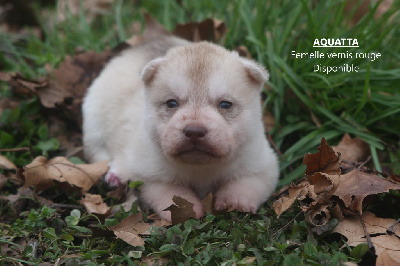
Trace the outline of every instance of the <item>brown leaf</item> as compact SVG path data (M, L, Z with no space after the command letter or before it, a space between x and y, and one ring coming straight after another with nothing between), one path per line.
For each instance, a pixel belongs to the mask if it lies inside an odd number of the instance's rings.
M171 213L171 217L172 223L173 225L181 223L183 223L187 220L191 218L196 218L196 215L193 209L194 204L178 196L174 196L173 199L174 204L173 204L164 210L165 211L170 211Z
M213 195L212 193L208 193L201 201L203 208L204 212L207 213L214 213L213 204L214 202Z
M355 162L362 162L366 160L370 154L370 149L368 144L362 140L358 138L351 138L349 134L347 132L343 137L339 144L336 146L332 146L333 150L341 154L341 159L346 161Z
M12 162L6 157L2 155L0 155L0 169L11 170L17 170L17 168L13 162Z
M163 35L170 35L170 34L164 27L164 26L157 22L150 14L146 13L144 13L145 22L145 26L143 34L139 35L135 35L130 38L124 42L131 46L135 46L143 42L159 37Z
M88 191L95 183L99 181L104 174L108 171L108 162L104 161L92 164L83 164L75 165L69 161L64 157L57 157L50 160L49 161L44 157L39 156L32 161L32 163L24 167L25 182L24 186L34 186L36 191L41 190L45 190L50 187L54 186L54 181L63 182L82 188L83 191Z
M370 235L372 241L374 245L378 256L377 260L391 261L387 258L383 258L389 255L391 260L395 261L398 264L400 264L400 225L398 224L395 229L396 235L388 235L386 231L390 225L394 223L395 219L385 219L376 217L375 215L369 212L364 212L362 215L367 231ZM348 239L347 243L351 246L356 246L361 243L366 243L365 234L360 221L358 217L346 217L333 231L344 235ZM394 263L389 265L395 265Z
M265 112L267 113L263 113L263 117L262 118L265 132L268 133L274 128L276 121L275 123L275 118L271 112Z
M115 236L116 236L132 246L143 246L145 242L139 235L150 235L150 229L153 225L143 222L142 212L134 214L122 220L120 224L111 227L110 229L114 232Z
M310 188L310 184L307 182L303 182L298 185L296 185L292 184L288 191L288 196L283 196L275 201L273 204L273 207L278 217L284 212L291 207L296 200L297 199L304 199L308 196L310 198L316 199L316 195L313 188L314 187Z
M243 45L239 46L234 49L241 57L249 58L247 59L252 59L252 57L247 47Z
M224 37L227 31L225 24L222 20L212 19L209 18L201 22L193 22L185 24L178 24L173 32L174 36L175 35L188 40L196 42L203 41L208 41L217 42L221 41Z
M367 196L387 192L392 189L393 190L400 190L400 185L392 182L384 178L382 178L374 174L365 173L356 169L341 176L340 179L340 183L338 187L334 193L334 195L339 197L343 202L346 207L356 211L361 214L363 209L363 201Z
M340 158L330 146L329 147L324 137L321 140L321 144L318 148L319 152L312 154L306 154L303 160L303 164L307 165L305 174L310 175L316 172L320 172L330 174L340 174L339 162Z
M33 95L37 94L37 90L48 86L48 82L46 78L42 78L38 80L34 80L25 78L20 74L18 73L14 74L6 73L2 73L2 80L7 80L8 84L15 94L20 95Z
M59 107L71 120L76 121L76 124L81 125L82 118L81 109L81 105L87 89L100 72L104 66L112 56L112 52L109 48L100 53L97 53L93 51L84 52L71 57L68 54L60 65L50 76L49 86L36 90L43 106L49 108Z
M104 203L102 198L101 195L92 194L88 193L85 193L84 197L80 200L80 202L86 209L89 214L94 214L100 218L104 218L110 215L111 209Z

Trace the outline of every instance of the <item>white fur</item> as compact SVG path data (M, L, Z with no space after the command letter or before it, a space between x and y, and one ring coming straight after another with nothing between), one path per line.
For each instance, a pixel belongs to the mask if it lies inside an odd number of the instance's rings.
M260 91L268 75L264 68L252 61L240 58L237 54L208 43L191 44L171 36L124 52L110 62L89 89L83 104L84 124L83 122L85 153L87 159L92 162L106 159L110 161L110 173L119 177L124 183L128 180L142 180L144 184L141 190L141 199L165 219L170 220L170 213L163 210L172 204L172 196L178 195L194 203L197 216L203 215L200 199L210 192L214 192L216 209L221 209L231 206L245 212L255 212L274 190L279 176L277 159L264 135L259 100ZM205 138L195 147L210 153L197 152L181 153L193 144L183 134L184 129L189 126L203 127L208 131ZM175 109L166 109L165 102L170 99L178 99L179 107ZM219 102L227 100L233 102L233 107L228 110L221 110L218 106Z

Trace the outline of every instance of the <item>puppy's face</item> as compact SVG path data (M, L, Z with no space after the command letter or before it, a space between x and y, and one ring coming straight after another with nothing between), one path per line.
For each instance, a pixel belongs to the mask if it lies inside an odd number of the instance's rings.
M146 127L155 140L160 146L166 157L182 163L197 164L217 163L232 158L243 144L262 130L261 119L261 108L259 102L260 91L263 84L268 77L266 70L252 61L241 58L234 52L229 52L223 48L209 43L199 43L175 48L169 51L165 57L154 60L145 67L142 74L142 79L146 87Z

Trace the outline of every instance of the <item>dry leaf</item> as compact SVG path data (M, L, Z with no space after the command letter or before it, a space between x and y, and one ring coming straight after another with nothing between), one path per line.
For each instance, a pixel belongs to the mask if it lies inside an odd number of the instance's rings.
M284 212L291 207L296 200L297 199L303 199L307 197L307 195L310 195L315 198L316 196L312 195L312 193L309 188L310 184L307 182L303 182L298 185L296 185L292 184L288 191L288 196L283 196L275 201L273 204L273 207L278 217ZM313 187L312 190L313 192Z
M104 203L102 198L101 195L91 194L89 193L85 193L84 197L80 200L80 203L85 206L86 209L89 214L94 214L99 217L102 218L109 216L111 212L111 208L110 208Z
M173 204L164 210L165 211L170 211L171 213L171 217L172 223L173 225L181 223L183 223L187 220L191 218L196 218L196 215L193 209L194 204L178 196L174 196L173 199L174 204Z
M142 35L135 35L124 42L128 44L131 46L135 46L143 42L159 37L163 35L167 35L171 34L164 28L164 26L157 22L150 14L146 13L144 13L145 25L144 31Z
M396 221L393 219L384 219L376 217L375 215L369 212L363 212L362 217L365 224L367 232L369 233L376 250L376 254L378 255L377 261L394 261L398 264L400 264L400 225L396 224L395 231L396 235L388 235L385 231ZM357 217L350 218L345 218L333 231L344 235L348 239L347 243L351 246L356 246L361 243L366 243L365 234L359 218ZM389 256L390 260L386 257ZM394 263L389 265L395 265Z
M207 194L201 201L203 208L204 212L207 213L214 213L213 205L214 201L213 195L211 192Z
M275 124L275 118L271 112L265 112L267 113L263 113L263 117L262 118L265 132L268 133L274 128Z
M292 184L288 191L288 196L283 196L274 202L273 207L278 216L278 217L292 205L297 200L298 200L303 211L310 211L319 206L327 203L339 185L340 179L339 156L327 144L326 140L322 137L321 144L318 148L320 151L315 154L307 154L303 160L303 164L307 164L306 174L307 180L302 182L298 185ZM310 219L315 219L315 217L310 217Z
M173 32L173 34L177 36L194 42L205 41L220 42L224 37L227 31L225 24L222 20L212 19L209 18L201 22L193 22L185 24L178 24Z
M321 144L318 148L319 152L315 154L306 154L303 160L303 164L307 165L305 174L310 175L316 172L320 172L330 174L340 174L339 162L340 160L339 156L335 152L326 142L325 138L321 138Z
M115 236L116 236L132 246L143 246L145 242L139 235L150 235L150 229L153 225L143 222L142 212L134 214L124 219L117 225L111 227L110 229L114 232Z
M36 94L38 89L44 88L49 85L47 79L41 78L43 79L35 80L25 78L20 74L18 73L14 74L6 73L2 73L1 80L6 81L7 81L10 87L16 95L32 95Z
M76 122L77 125L81 125L82 118L81 109L81 105L87 89L100 72L107 62L112 57L113 53L109 48L100 53L97 53L93 51L84 52L71 57L68 54L60 65L50 76L49 86L38 89L37 93L43 105L48 108L60 108L71 120Z
M349 134L347 132L343 137L339 144L336 146L332 146L335 152L339 152L341 155L341 159L346 161L355 162L362 162L366 160L370 154L370 149L368 144L362 140L358 138L351 138Z
M11 170L17 170L17 168L13 162L12 162L6 157L2 155L0 155L0 169Z
M23 175L25 176L25 182L24 186L34 186L36 191L40 190L44 190L53 186L54 186L54 181L65 182L69 184L80 188L84 191L88 191L95 183L99 181L104 174L108 171L108 162L104 161L92 164L83 164L75 165L69 161L64 157L58 157L48 160L44 157L39 156L32 161L32 163L24 167Z
M374 174L365 173L356 169L341 176L340 179L340 183L334 194L341 199L346 207L356 211L361 214L363 209L363 201L367 196L387 192L392 189L393 190L400 190L400 185L392 182L384 178L382 178Z

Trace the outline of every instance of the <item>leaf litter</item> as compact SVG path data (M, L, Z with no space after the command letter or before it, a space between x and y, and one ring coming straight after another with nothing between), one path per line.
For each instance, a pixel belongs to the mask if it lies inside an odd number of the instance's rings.
M293 184L288 188L286 193L274 202L273 207L278 216L289 209L295 202L299 202L299 207L305 214L305 220L314 233L321 234L331 231L344 235L348 240L349 246L356 246L361 243L367 243L367 239L371 239L373 244L371 253L375 247L377 257L377 265L392 265L400 263L400 228L394 219L380 218L369 212L363 212L370 202L364 199L392 190L400 191L400 184L395 182L393 178L384 178L374 173L365 172L367 169L361 167L353 169L348 173L340 175L340 154L327 144L323 137L317 153L305 155L303 163L307 165L304 179L298 184ZM348 136L344 136L345 142L360 143L359 141L353 142ZM393 224L393 234L388 234L387 231ZM339 222L336 228L332 218L336 218ZM351 160L356 160L360 156L353 156ZM352 149L355 147L350 144L347 148ZM362 228L364 223L367 229Z

